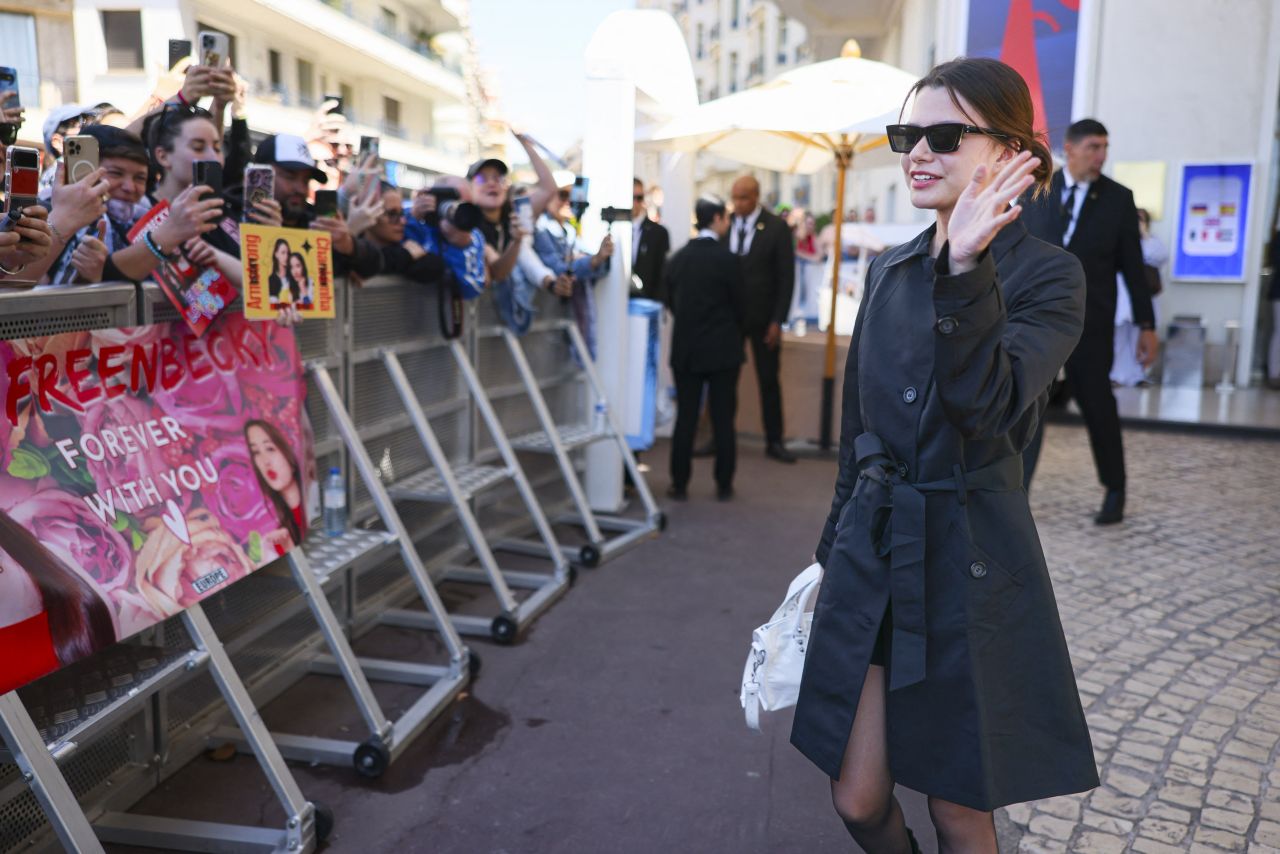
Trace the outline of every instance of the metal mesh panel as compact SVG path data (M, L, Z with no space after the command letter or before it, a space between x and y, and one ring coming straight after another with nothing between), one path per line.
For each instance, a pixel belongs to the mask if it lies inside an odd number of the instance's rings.
M340 318L333 319L309 319L294 327L295 334L301 356L305 360L323 358L341 353L337 332L340 327Z
M475 325L480 327L498 325L502 323L491 289L476 300L477 309L475 321Z
M130 740L127 728L131 723L127 721L121 726L107 732L88 745L80 748L74 756L60 767L73 793L81 800L130 764ZM35 842L33 838L47 829L48 823L34 795L24 787L18 796L0 804L0 852L26 850ZM0 791L21 778L15 765L0 766Z
M47 821L34 795L24 787L17 796L6 802L0 803L0 852L22 851L28 847L28 840L47 826ZM21 781L21 776L16 766L3 764L0 768L0 790Z
M352 417L358 427L378 424L387 419L405 413L406 408L390 379L385 366L380 359L354 365L352 372ZM420 403L426 406L461 397L461 380L453 358L448 349L442 347L404 354L398 357L402 367Z
M476 370L483 386L489 388L519 383L520 377L503 337L479 337L476 342Z
M435 289L411 282L391 280L376 280L361 288L352 290L352 306L351 333L354 346L360 348L439 338Z
M382 437L364 442L365 448L380 478L388 484L420 471L430 464L417 432L410 426ZM460 412L432 419L432 426L445 453L452 459L460 459L459 455L465 453L465 443L459 433ZM363 508L370 498L362 480L357 478L354 491L354 505Z
M315 439L318 443L336 434L325 400L316 386L314 378L309 371L306 377L306 407ZM342 388L340 368L334 367L327 370L331 380L340 393Z
M107 308L85 310L52 316L16 317L0 318L0 340L40 337L66 332L83 331L114 327L115 314Z
M541 425L527 396L522 394L491 401L493 407L503 431L510 437L541 429ZM494 448L494 443L487 430L482 430L479 439L479 451Z

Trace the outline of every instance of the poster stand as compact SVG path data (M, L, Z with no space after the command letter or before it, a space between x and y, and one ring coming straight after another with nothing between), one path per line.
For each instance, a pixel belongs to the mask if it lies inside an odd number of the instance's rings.
M449 567L444 576L447 580L490 585L498 600L501 611L491 618L455 614L450 617L457 630L467 634L487 635L500 644L513 644L521 631L568 589L576 572L564 556L474 368L461 343L456 339L449 341L449 349L477 409L500 454L504 465L451 464L426 416L394 349L381 349L380 357L433 467L391 485L390 494L400 500L450 504L481 567ZM534 554L552 559L553 567L551 574L501 569L493 552L506 546L490 546L469 502L479 493L513 481L543 543ZM429 626L421 613L398 610L383 615L384 622L409 627ZM534 591L522 600L516 600L512 587Z
M331 652L308 662L310 672L343 677L370 734L364 741L272 732L272 738L287 758L333 765L353 764L358 773L376 779L459 694L479 668L479 661L462 642L360 438L322 361L308 363L307 367L345 443L348 454L372 499L386 531L351 529L334 539L314 530L301 548L291 550L286 559ZM446 666L357 657L325 592L345 572L352 571L397 546L426 611L406 611L442 634L449 658ZM426 691L396 720L389 719L374 694L369 679L427 687ZM232 728L217 731L214 737L229 740L243 750L247 745L243 735ZM383 624L404 625L404 621L384 619Z
M612 406L597 407L594 421L572 424L556 424L519 339L510 329L503 327L501 332L542 429L513 438L510 444L518 451L553 455L578 513L555 518L555 523L579 526L585 533L589 543L579 547L564 547L565 552L588 567L593 567L666 528L666 516L658 507L639 468ZM595 442L615 441L646 515L640 520L614 515L598 514L592 510L570 453ZM584 371L592 400L607 402L609 398L577 325L570 320L561 324ZM544 554L536 544L523 541L504 541L499 545L508 550L531 554ZM605 530L616 535L606 538Z
M334 822L329 809L306 801L199 603L181 613L181 620L195 647L191 651L163 659L135 658L137 679L127 692L91 710L81 710L77 724L46 742L17 690L0 697L0 735L8 749L10 758L21 770L63 846L69 851L102 852L102 841L170 850L243 852L309 852L329 834ZM106 812L89 822L59 767L89 740L125 717L140 712L154 694L200 668L207 668L273 789L286 817L285 827L271 828L157 817L123 812Z

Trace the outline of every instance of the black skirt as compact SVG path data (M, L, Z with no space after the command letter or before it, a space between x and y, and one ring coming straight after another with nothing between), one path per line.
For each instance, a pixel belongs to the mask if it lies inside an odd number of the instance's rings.
M889 660L892 629L892 616L891 605L887 605L883 615L871 655L870 664L885 667Z

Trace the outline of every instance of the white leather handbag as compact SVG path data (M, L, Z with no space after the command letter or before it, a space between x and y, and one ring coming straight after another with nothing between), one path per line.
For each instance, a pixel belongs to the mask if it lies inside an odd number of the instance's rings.
M823 567L815 562L793 579L783 602L768 622L754 630L750 652L745 665L740 698L749 728L759 731L759 712L781 709L796 704L812 622L814 605L822 578Z

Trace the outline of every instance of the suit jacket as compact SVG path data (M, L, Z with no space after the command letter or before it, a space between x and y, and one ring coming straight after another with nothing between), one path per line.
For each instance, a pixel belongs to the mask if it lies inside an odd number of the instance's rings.
M1135 324L1154 328L1154 314L1145 275L1137 213L1132 191L1104 175L1089 186L1070 243L1064 247L1079 259L1084 269L1087 286L1084 337L1113 337L1117 294L1116 273L1122 273L1131 299ZM1066 181L1059 169L1053 176L1050 192L1036 200L1024 199L1023 220L1031 234L1049 243L1060 246L1062 233L1062 199Z
M695 238L675 253L666 265L664 288L674 319L671 347L670 365L675 372L711 373L735 367L744 362L743 339L743 322L745 303L745 285L741 260L712 238Z
M748 334L760 334L772 321L781 324L786 322L792 299L795 271L793 238L791 231L783 220L763 208L757 220L749 251L744 260L747 295L744 331ZM730 237L727 233L720 243L728 250ZM736 219L730 229L736 227Z
M666 303L666 296L663 290L663 271L670 248L669 234L666 228L646 217L641 224L639 246L632 268L632 274L639 278L644 287L640 291L632 285L630 296L650 299Z

